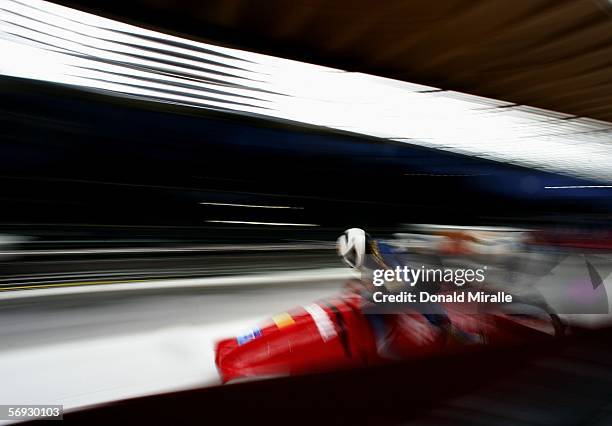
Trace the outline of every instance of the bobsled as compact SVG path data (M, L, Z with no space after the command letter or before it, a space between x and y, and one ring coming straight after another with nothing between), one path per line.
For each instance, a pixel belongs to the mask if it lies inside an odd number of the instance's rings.
M348 293L322 300L276 315L261 325L238 336L222 340L215 345L215 361L223 383L245 379L295 375L383 364L395 361L468 351L481 345L495 346L523 344L558 337L560 328L551 316L537 317L509 315L500 312L478 314L462 312L455 303L444 306L450 324L436 326L421 313L409 311L397 314L373 315L364 311L364 301L359 295Z

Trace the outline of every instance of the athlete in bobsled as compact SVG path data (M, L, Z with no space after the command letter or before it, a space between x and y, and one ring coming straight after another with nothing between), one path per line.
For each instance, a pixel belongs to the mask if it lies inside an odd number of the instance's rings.
M473 327L460 328L451 319L446 308L438 303L413 303L406 307L406 314L398 313L396 308L393 313L382 313L377 310L366 315L375 337L379 356L390 358L401 358L403 338L402 332L412 333L412 330L404 330L405 327L410 327L410 322L402 315L408 315L412 320L415 315L420 314L433 333L435 340L442 341L449 345L449 340L456 340L460 344L481 344L485 342L485 337L482 330L470 331ZM372 287L368 278L373 270L392 270L398 267L410 266L410 254L383 241L374 239L362 229L352 228L345 231L337 240L337 252L345 264L359 271L362 278L359 283L351 282L350 290L358 292L368 300ZM419 283L404 283L399 285L394 283L388 283L383 289L388 293L397 293L401 291L407 291L415 293L420 288ZM368 312L367 306L363 311ZM361 283L362 289L358 288Z
M364 230L353 228L344 232L337 240L337 252L346 264L362 273L362 279L349 285L351 291L276 315L261 326L236 337L223 340L216 345L216 363L223 382L244 378L298 374L387 363L399 359L416 359L438 354L451 354L486 345L505 345L518 344L550 338L555 335L555 327L551 326L549 318L526 318L523 314L519 320L502 312L488 312L476 315L471 311L465 311L457 304L429 304L418 306L407 306L399 312L385 313L370 309L372 304L369 298L372 288L367 272L376 269L389 269L399 266L409 266L411 255L385 242L373 239ZM399 291L391 285L385 291Z

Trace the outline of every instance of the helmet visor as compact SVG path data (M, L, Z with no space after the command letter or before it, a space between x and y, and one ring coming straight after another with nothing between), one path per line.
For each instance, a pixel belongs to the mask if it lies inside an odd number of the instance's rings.
M343 257L343 259L346 264L351 267L354 268L356 267L357 256L357 252L355 248L353 246Z

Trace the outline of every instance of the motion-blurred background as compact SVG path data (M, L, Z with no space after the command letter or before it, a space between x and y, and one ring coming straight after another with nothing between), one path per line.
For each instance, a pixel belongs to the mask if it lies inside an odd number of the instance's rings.
M401 132L390 129L388 138L370 137L382 133L334 123L299 111L285 120L280 100L277 105L259 95L266 92L255 77L233 74L241 55L232 64L211 61L193 44L181 45L176 39L159 42L149 34L118 38L126 29L111 29L83 40L87 27L61 17L67 10L5 1L2 10L4 39L84 61L63 74L76 76L88 70L98 72L73 83L54 77L50 68L45 76L32 76L32 68L45 75L46 62L28 51L6 50L2 80L2 233L20 240L18 247L26 251L113 247L332 242L339 231L349 226L360 226L385 235L398 230L402 223L584 227L607 223L610 208L608 188L546 189L546 186L599 185L606 176L609 108L610 3L602 1L446 1L433 5L428 1L388 2L383 8L368 2L135 1L121 6L99 2L59 2L74 8L187 38L426 85L410 87L408 91L424 95L388 104L388 109L375 108L385 103L375 87L356 81L348 90L363 91L364 109L351 108L354 99L345 95L337 113L356 120L385 123L383 113L402 124ZM294 76L291 85L334 92L328 80L318 81L301 68L276 71ZM237 78L247 90L221 106L204 103L237 86ZM426 112L427 122L416 112L434 97L438 103ZM444 135L422 135L419 126L444 129ZM262 101L255 113L239 109L256 99ZM496 132L490 116L510 117ZM123 87L104 90L99 83L122 81ZM156 99L138 94L147 88L159 88ZM269 81L269 90L282 97L292 97ZM465 130L463 112L476 111ZM457 91L499 99L468 98ZM556 139L565 138L560 160ZM505 139L507 131L518 131L518 137ZM58 22L44 19L49 12Z
M542 230L548 236L572 234L605 248L611 213L612 55L612 4L602 0L533 0L365 1L137 0L123 3L79 1L0 0L0 267L2 360L7 372L49 359L61 368L46 381L32 376L0 395L15 403L33 399L59 401L69 407L216 381L209 343L273 311L335 292L351 273L335 258L334 241L343 229L361 226L377 237L388 238L415 223ZM143 350L159 357L139 375L134 371ZM106 350L111 346L123 370L109 370ZM252 284L252 275L269 277ZM127 344L115 340L138 335Z

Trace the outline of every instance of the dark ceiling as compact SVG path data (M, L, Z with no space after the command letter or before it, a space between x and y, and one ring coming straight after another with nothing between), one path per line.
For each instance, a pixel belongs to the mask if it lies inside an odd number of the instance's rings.
M102 15L188 37L309 62L400 79L608 121L612 120L612 4L604 0L382 0L132 0L120 3L78 0L58 2L63 4Z

